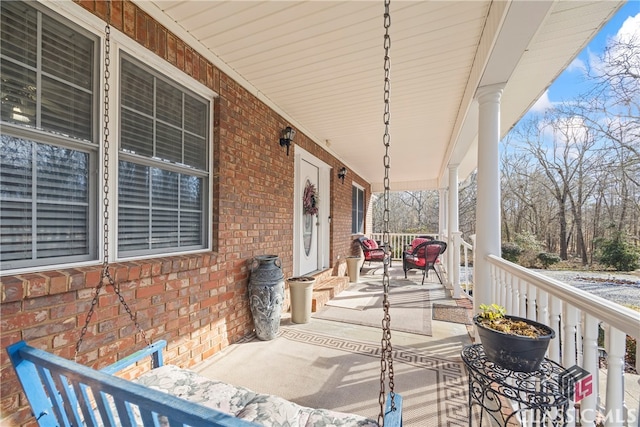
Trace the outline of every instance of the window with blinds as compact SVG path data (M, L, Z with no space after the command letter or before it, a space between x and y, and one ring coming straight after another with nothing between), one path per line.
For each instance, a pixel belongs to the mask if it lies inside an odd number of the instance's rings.
M130 256L197 249L207 246L207 197L209 158L208 150L210 105L208 101L127 56L123 56L121 63L120 118L121 116L118 190L118 256Z
M97 39L72 23L46 13L33 3L14 1L0 2L0 72L2 83L0 151L0 268L4 270L96 259L96 190L95 173L98 145L96 141L96 75Z
M354 186L352 188L352 234L364 233L364 190L358 187Z

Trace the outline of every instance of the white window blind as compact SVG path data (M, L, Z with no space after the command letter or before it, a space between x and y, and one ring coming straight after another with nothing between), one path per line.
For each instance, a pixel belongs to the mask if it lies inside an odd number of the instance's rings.
M207 199L209 152L209 102L167 78L126 56L121 60L121 122L118 191L119 196L118 245L119 256L131 256L202 248L207 246Z
M10 269L96 259L96 242L93 236L96 227L95 192L97 187L93 175L97 155L95 137L95 73L96 39L70 23L50 16L24 1L1 2L0 64L2 79L2 94L0 150L0 268Z

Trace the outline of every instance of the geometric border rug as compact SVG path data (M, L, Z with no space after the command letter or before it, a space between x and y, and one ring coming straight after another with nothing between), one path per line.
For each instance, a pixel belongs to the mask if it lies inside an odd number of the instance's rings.
M462 361L458 357L454 360L431 354L426 350L418 350L408 347L393 346L393 354L395 391L403 396L403 417L404 425L409 427L444 426L467 426L469 413L467 375ZM377 359L376 365L380 357L380 345L318 334L284 327L279 335L287 340L335 349ZM433 382L417 385L425 389L421 392L415 389L412 380L420 383L421 377ZM436 399L430 394L437 393Z

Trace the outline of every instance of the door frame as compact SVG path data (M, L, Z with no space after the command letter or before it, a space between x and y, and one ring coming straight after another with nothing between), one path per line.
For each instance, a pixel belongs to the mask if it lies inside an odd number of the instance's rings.
M302 190L300 180L300 165L302 160L306 161L319 169L319 175L318 196L320 204L317 219L319 224L318 229L317 251L318 259L318 272L329 268L330 232L330 173L332 168L327 164L302 148L295 145L294 207L293 252L293 271L294 276L300 276L300 258L302 249L302 238L301 234L302 226ZM304 274L311 273L306 271Z

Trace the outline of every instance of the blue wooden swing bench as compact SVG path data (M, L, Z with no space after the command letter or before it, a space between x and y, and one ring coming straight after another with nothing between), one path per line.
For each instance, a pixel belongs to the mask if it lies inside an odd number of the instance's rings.
M149 426L236 427L261 425L238 418L221 411L113 375L143 358L152 357L154 369L163 366L162 350L166 345L166 341L159 341L99 371L87 367L39 349L28 346L23 340L7 347L11 361L37 421L40 427L61 426ZM391 399L387 398L384 425L388 427L402 427L402 397L395 393L395 410L391 410ZM338 424L353 426L371 425L369 420L365 422ZM272 426L282 425L279 420L263 424ZM277 398L294 406L298 405Z

